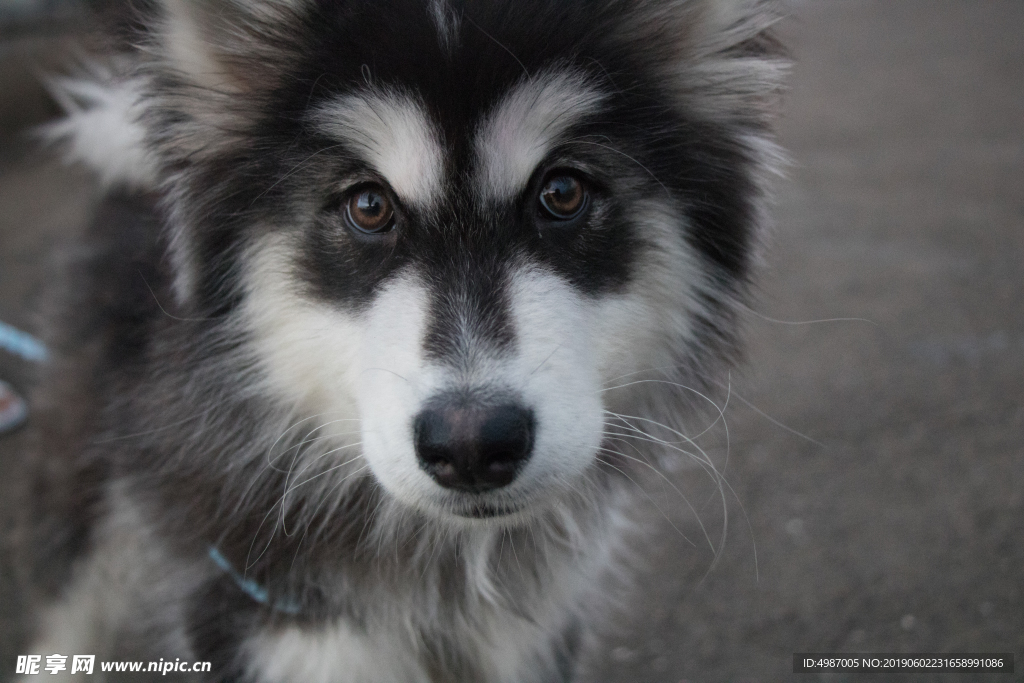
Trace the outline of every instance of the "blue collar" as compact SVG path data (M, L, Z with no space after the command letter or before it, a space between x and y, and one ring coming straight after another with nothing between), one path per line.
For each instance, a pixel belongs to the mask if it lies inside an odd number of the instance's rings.
M47 348L43 343L31 335L4 323L0 321L0 349L6 350L27 360L37 362L45 362L49 356Z
M284 599L271 600L268 590L251 579L247 579L237 571L226 557L214 546L210 546L208 554L212 561L223 571L230 576L238 587L251 598L258 603L268 606L273 610L292 615L299 614L302 607L294 600Z

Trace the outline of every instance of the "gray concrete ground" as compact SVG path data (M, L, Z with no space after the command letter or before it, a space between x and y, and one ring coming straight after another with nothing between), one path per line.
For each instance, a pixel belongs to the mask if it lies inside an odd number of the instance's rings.
M1017 0L810 0L799 4L786 28L797 62L780 134L794 160L790 179L780 184L777 229L756 313L749 316L750 362L733 377L728 419L729 540L713 570L706 542L678 492L652 484L650 520L660 531L636 554L642 587L625 606L593 679L611 682L878 680L1023 681L1024 666L1024 310L1024 3ZM7 139L0 150L0 320L27 325L48 252L77 229L91 193L87 181ZM793 675L792 653L800 651L1013 652L1017 675ZM21 620L6 558L0 559L0 681L10 676L21 639ZM708 481L699 471L680 471L676 481L717 542L723 518ZM10 480L19 436L0 438L0 487ZM0 354L0 375L24 385L31 380L27 368ZM704 443L722 465L727 451L720 424ZM10 71L11 55L0 52L0 74ZM0 114L6 116L12 100L0 90Z

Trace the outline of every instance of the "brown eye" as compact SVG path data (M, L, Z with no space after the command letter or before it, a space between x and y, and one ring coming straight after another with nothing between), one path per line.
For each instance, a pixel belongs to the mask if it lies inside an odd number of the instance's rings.
M570 175L560 174L549 177L545 182L539 194L539 201L542 209L551 219L566 221L575 218L582 212L587 203L587 193L582 183L576 178Z
M382 187L371 185L357 190L350 196L346 204L346 217L350 225L361 232L371 234L379 234L387 232L394 226L394 210Z

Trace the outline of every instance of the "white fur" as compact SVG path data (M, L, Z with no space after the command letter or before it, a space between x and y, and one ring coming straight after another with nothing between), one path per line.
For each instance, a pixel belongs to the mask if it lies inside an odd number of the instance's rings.
M602 383L606 385L635 372L674 365L677 361L669 354L688 348L693 341L694 316L706 312L698 296L699 291L713 289L700 258L683 238L685 218L671 203L649 200L634 208L638 229L650 245L638 259L640 264L625 292L599 297L593 304L595 317L601 321L601 331L593 337Z
M241 314L244 326L252 337L252 347L264 370L272 392L301 413L323 416L323 422L353 418L358 415L354 394L358 376L356 369L359 350L366 324L359 316L317 303L304 296L293 276L296 254L289 237L280 233L272 233L257 242L251 250L246 273L247 294ZM338 432L350 432L352 427L339 423Z
M413 444L413 421L427 399L444 387L440 368L425 362L422 346L427 326L428 295L418 277L407 275L387 285L377 297L370 310L359 359L359 403L362 420L363 452L375 475L388 491L407 504L422 508L430 493L439 488L419 466Z
M477 190L484 199L505 200L519 193L562 134L575 123L598 110L603 97L585 78L571 71L552 70L523 81L496 106L478 131L475 144L480 167Z
M385 178L401 199L423 207L433 206L440 198L443 188L443 170L444 158L438 132L420 103L410 95L392 90L368 90L358 94L344 95L321 107L314 116L321 130L343 143L351 146L370 165Z
M594 352L593 340L602 333L603 325L587 301L564 279L541 268L532 267L521 270L514 278L510 296L517 340L516 353L512 363L499 369L499 376L522 393L528 405L534 408L537 422L534 453L514 485L529 491L557 495L561 486L571 486L593 462L603 429L602 404L600 394L599 361Z
M159 175L157 159L147 146L145 129L139 119L142 112L141 102L141 83L131 80L118 81L106 70L93 65L94 77L54 79L51 83L51 92L65 110L65 117L42 128L41 133L48 141L64 143L64 154L69 162L81 163L96 173L105 187L122 186L129 189L150 190L155 188Z
M364 633L359 633L343 621L325 629L304 629L294 626L264 632L246 644L247 669L253 683L279 683L283 681L300 681L304 683L377 683L383 681L394 683L421 683L429 679L413 655L414 649L411 643L385 637L374 638Z

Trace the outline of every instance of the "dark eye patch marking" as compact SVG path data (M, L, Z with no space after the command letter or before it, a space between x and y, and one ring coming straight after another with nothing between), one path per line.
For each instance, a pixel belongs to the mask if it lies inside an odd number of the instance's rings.
M606 50L599 32L580 36L572 19L587 6L573 0L549 9L553 16L531 17L525 6L508 6L496 15L489 6L468 5L456 39L443 51L421 1L381 0L377 3L323 3L308 26L308 48L293 75L266 103L267 118L252 129L254 151L210 169L210 177L234 177L201 220L210 226L199 246L229 265L232 245L216 237L232 226L231 242L252 216L272 211L278 224L304 225L304 248L295 272L318 298L347 309L367 306L384 282L406 268L414 268L438 291L438 311L454 311L458 301L500 345L513 337L498 323L509 271L525 260L550 267L587 296L617 290L629 282L639 250L649 242L634 213L637 202L663 199L688 218L678 226L682 237L729 281L745 276L750 235L748 162L742 147L726 128L691 115L665 92L663 80L647 71L642 57ZM391 146L392 159L402 159L402 149L420 149L419 160L442 158L428 174L407 174L421 202L396 187L395 226L376 239L359 240L342 230L338 211L309 215L309 205L325 204L343 176L354 173L392 183L375 160L385 153L368 127L354 137L349 125L376 117L373 107L364 108L370 90L379 101L401 102L383 114L390 132L408 123L403 112L416 111L416 119L407 145ZM538 230L540 188L532 179L556 168L585 169L586 207L567 230ZM531 113L544 112L557 131L538 148L520 134L536 129L537 118L503 134L488 122L516 117L496 113L524 87L549 104L504 110ZM360 117L335 117L334 131L296 124L312 111L325 111L356 96ZM387 12L408 16L423 12L425 26L402 20L394 36L383 30L378 17ZM576 204L570 187L547 194L549 207L565 217ZM480 156L481 135L512 154ZM576 105L548 110L568 94ZM225 276L217 275L209 288L220 287ZM564 40L540 40L558 33Z

